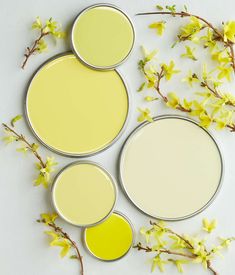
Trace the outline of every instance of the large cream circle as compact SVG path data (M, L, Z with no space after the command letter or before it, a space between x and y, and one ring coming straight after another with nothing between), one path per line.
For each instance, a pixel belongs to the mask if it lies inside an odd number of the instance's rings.
M28 88L26 100L26 112L30 126L40 141L56 152L70 156L84 156L96 153L106 148L113 143L120 134L124 126L128 115L129 101L126 87L120 75L115 71L109 71L103 72L92 70L84 65L72 54L66 54L49 61L39 69L33 78Z
M98 165L91 162L76 162L71 164L61 171L56 178L52 188L52 198L55 208L60 216L68 222L74 225L81 226L93 226L107 218L111 213L115 205L117 192L114 180L108 173L108 172Z
M83 62L92 67L98 69L110 69L116 67L125 60L130 53L133 46L135 37L133 25L127 15L117 8L113 6L105 4L99 4L87 8L79 14L74 23L72 31L72 46L74 51Z
M220 185L222 174L222 161L220 152L218 146L208 132L192 121L178 117L167 116L156 118L153 123L147 123L136 129L127 140L123 148L120 159L120 176L123 187L127 195L130 199L140 210L153 217L168 220L177 220L189 217L203 210L215 196Z

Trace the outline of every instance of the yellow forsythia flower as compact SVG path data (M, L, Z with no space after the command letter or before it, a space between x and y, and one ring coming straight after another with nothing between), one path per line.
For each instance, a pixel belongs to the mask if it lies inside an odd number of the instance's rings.
M58 217L59 216L55 213L49 214L51 213L43 213L42 215L41 213L41 218L45 224L54 223L55 221Z
M226 78L229 82L231 79L231 74L233 71L232 67L231 66L227 67L223 66L219 66L216 68L220 71L218 75L218 79L221 79Z
M168 102L166 104L167 106L173 108L177 108L178 104L179 106L180 101L176 94L172 92L168 94Z
M228 40L234 43L235 41L235 21L228 21L228 22L224 24L224 41L227 42Z
M190 87L192 87L194 83L199 82L200 82L196 74L192 74L192 73L190 70L188 74L184 79L183 77L182 82L186 82L188 83Z
M42 27L42 22L39 16L37 17L36 18L35 22L33 22L32 27L32 29L39 29L39 31Z
M203 230L209 233L210 233L216 228L217 224L217 220L213 219L215 220L209 221L208 219L204 218L202 222L203 224Z
M149 25L149 28L154 29L155 29L157 34L161 36L164 32L165 28L165 23L167 22L161 21L157 22L155 22Z
M66 256L69 251L71 247L71 245L69 241L65 239L61 239L63 240L54 241L52 245L53 246L58 246L62 248L60 254L60 255L62 258Z
M170 65L164 64L162 64L162 68L164 71L164 75L166 79L166 80L170 80L174 73L175 74L176 74L180 72L180 70L175 70L174 67L175 69L175 64L173 60L171 60L169 64Z
M153 120L150 114L150 110L147 108L143 110L139 108L138 109L140 113L141 113L139 117L138 118L138 122L142 122L146 120L150 122L153 122Z
M164 265L168 263L168 262L161 259L160 255L158 255L154 257L152 265L152 271L151 269L152 273L154 271L157 266L161 272L164 272Z
M181 54L181 57L183 57L191 59L195 61L197 60L197 59L194 54L195 49L191 49L191 47L187 46L185 46L186 52L183 54Z
M211 117L207 114L206 113L202 113L199 117L200 121L200 126L207 128L210 126L213 121Z

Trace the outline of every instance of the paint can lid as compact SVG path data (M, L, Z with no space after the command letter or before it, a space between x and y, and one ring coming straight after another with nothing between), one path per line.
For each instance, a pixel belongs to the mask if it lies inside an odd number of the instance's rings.
M134 27L129 17L120 9L112 5L106 4L96 4L84 9L76 18L73 24L71 35L71 40L72 48L77 57L84 63L94 69L103 70L110 70L118 66L125 61L130 54L134 45L135 35Z

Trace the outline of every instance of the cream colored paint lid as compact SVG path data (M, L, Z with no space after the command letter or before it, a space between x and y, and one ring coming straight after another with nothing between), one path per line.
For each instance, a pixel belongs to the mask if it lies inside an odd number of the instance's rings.
M144 124L135 130L127 140L122 151L120 161L120 175L122 184L125 191L130 200L141 210L151 216L158 218L169 220L177 220L189 217L203 210L211 202L218 190L221 182L223 166L220 151L215 141L208 132L200 127L195 123L181 117L168 116L156 118L154 122Z

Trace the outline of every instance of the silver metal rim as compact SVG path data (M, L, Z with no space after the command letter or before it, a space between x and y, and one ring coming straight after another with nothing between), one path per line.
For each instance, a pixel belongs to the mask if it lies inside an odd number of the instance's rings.
M25 97L24 106L24 111L27 123L30 129L38 141L51 151L60 155L70 157L77 158L90 157L104 151L113 145L121 136L125 130L127 126L130 116L130 109L131 109L130 105L131 97L128 86L125 81L124 78L120 72L117 69L113 70L117 73L121 80L125 88L127 97L127 101L128 106L126 118L123 125L118 134L114 139L110 141L107 145L102 148L92 152L88 153L71 153L62 151L51 146L45 143L38 135L34 129L34 128L31 122L28 112L28 108L27 104L28 100L28 96L30 89L32 81L43 68L44 66L58 58L68 55L74 55L73 52L63 52L65 53L58 54L50 58L43 63L35 72L31 78L27 86Z
M75 55L86 65L92 68L92 69L104 71L105 70L112 70L115 68L116 68L122 64L127 60L131 53L133 49L135 42L135 37L136 37L134 25L131 19L130 18L123 10L116 6L111 4L105 3L101 3L99 4L95 4L88 7L84 9L78 14L73 23L73 24L70 37L71 47ZM132 45L128 53L125 58L118 63L111 66L96 66L89 63L85 60L83 58L76 49L76 48L74 45L73 34L75 26L81 15L87 11L97 7L107 7L112 8L122 13L128 20L129 21L133 31L133 40Z
M113 212L114 209L116 205L118 194L117 184L115 178L103 167L97 163L92 161L75 161L62 168L56 176L51 187L51 198L52 204L54 208L60 217L67 222L72 225L82 228L86 228L94 226L99 224L106 220ZM79 165L81 164L88 164L93 165L97 167L107 174L111 180L112 183L114 188L115 198L114 202L112 207L105 217L98 221L92 224L81 224L83 225L73 223L65 217L63 215L59 210L56 205L54 194L57 182L57 181L62 173L66 170L73 166Z
M215 192L209 201L202 207L198 210L192 213L185 216L174 218L170 218L158 216L153 216L146 212L133 201L131 197L126 190L122 174L122 169L123 155L125 151L127 145L130 139L141 129L145 126L151 123L152 122L145 122L136 127L130 134L127 138L122 147L121 151L119 155L119 160L118 162L119 170L118 174L121 187L128 200L139 210L143 213L150 217L161 220L170 221L178 221L187 219L192 217L200 213L204 210L209 206L210 206L218 194L221 188L223 180L224 170L224 164L223 157L221 153L220 149L216 140L211 133L209 133L206 129L202 127L195 121L189 118L183 116L177 115L161 115L153 118L154 122L155 121L163 119L174 118L185 120L190 122L196 125L205 131L215 144L219 154L221 163L221 173L218 185L215 191Z
M87 228L84 229L82 233L82 239L84 246L89 254L95 258L101 261L106 262L114 262L119 260L126 256L129 252L132 247L133 247L135 240L135 230L133 225L129 218L121 212L116 210L111 214L115 214L120 216L126 220L130 226L132 231L132 242L129 248L126 252L126 253L121 256L121 257L114 259L110 260L106 260L96 256L89 248L86 241L86 230Z

